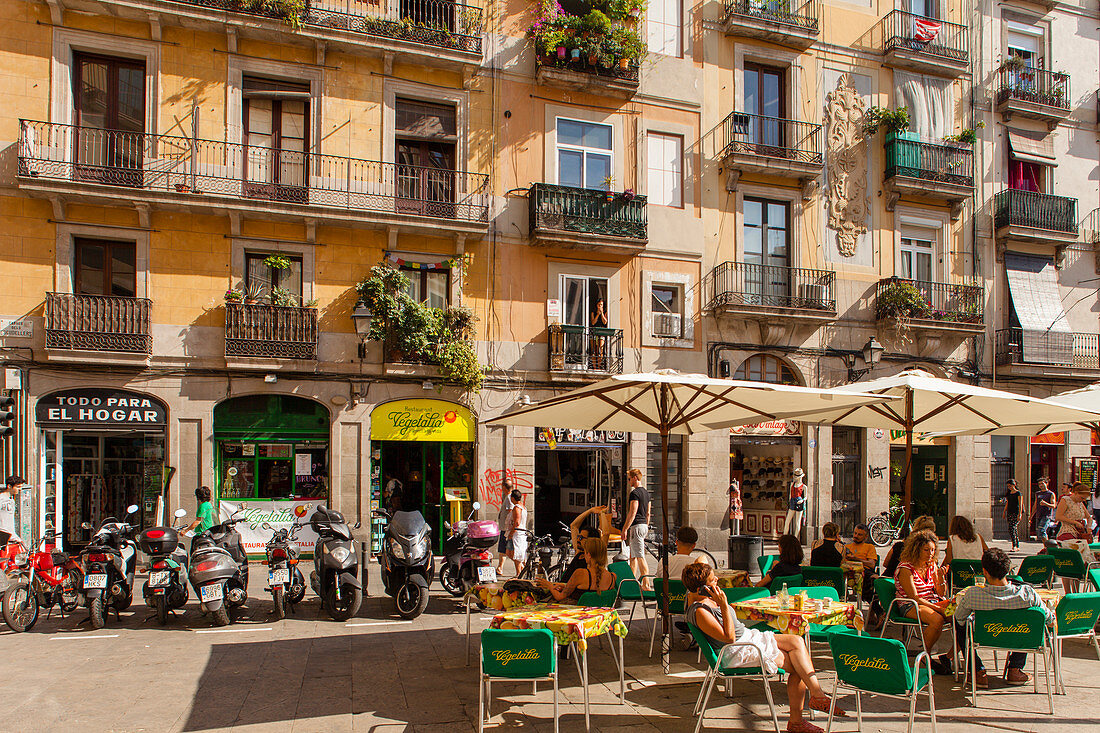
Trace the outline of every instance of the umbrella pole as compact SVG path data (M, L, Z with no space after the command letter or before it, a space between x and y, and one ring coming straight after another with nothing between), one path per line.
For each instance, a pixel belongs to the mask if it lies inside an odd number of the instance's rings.
M667 558L661 565L662 578L664 579L662 599L664 606L663 620L662 661L663 672L667 675L670 671L670 627L671 623L668 612L669 604L668 586L669 582ZM667 472L668 458L668 434L667 429L661 433L662 455L661 474L662 519L665 555L667 553L667 548L669 528L668 519L668 476Z
M911 523L912 479L913 430L914 426L913 409L913 393L911 389L906 392L905 418L906 442L906 465L904 481L904 506L905 514Z

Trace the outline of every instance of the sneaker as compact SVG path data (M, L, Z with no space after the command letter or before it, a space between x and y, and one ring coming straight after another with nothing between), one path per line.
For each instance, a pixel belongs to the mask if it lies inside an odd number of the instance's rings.
M975 680L975 686L979 689L988 689L988 678L987 673L983 670L978 670ZM964 682L964 689L969 689L970 683L971 685L969 675Z
M1010 686L1021 686L1029 684L1031 680L1030 676L1021 670L1016 668L1009 668L1004 678L1005 683Z
M941 657L942 658L935 658L931 660L931 668L936 675L946 676L953 675L954 671L949 661Z

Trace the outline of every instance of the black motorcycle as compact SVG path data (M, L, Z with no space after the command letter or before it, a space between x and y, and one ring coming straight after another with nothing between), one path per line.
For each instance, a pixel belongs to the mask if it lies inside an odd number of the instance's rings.
M432 554L430 548L430 528L419 511L407 512L395 512L392 516L384 510L376 510L378 515L388 518L381 555L381 576L386 593L395 599L398 614L404 619L412 619L422 614L427 606L429 598L429 582L434 575Z
M362 599L362 585L358 577L359 560L351 530L340 512L319 505L309 519L311 527L318 536L314 550L314 568L310 576L310 584L314 591L321 599L323 607L333 620L342 621L352 618L358 610Z
M164 526L147 529L138 535L137 542L139 548L149 556L149 577L143 588L145 604L155 609L158 624L166 625L172 610L182 608L187 602L189 595L187 584L187 552L180 540L179 533L181 527ZM187 515L185 509L178 509L173 516L178 520Z
M294 537L296 531L301 525L295 522L288 528L274 529L266 522L261 525L262 529L272 530L273 534L265 547L266 560L268 568L268 584L273 601L275 619L284 619L288 610L293 610L293 605L301 601L305 593L305 579L298 567L300 551Z
M133 539L136 528L128 523L109 516L95 533L81 554L81 563L84 573L84 592L91 625L97 629L105 627L107 619L107 603L118 613L128 608L132 602L137 549ZM127 509L127 517L137 513L138 505L130 505ZM92 529L90 522L84 522L81 526L85 529Z
M189 559L189 580L199 598L201 611L212 614L215 625L224 626L231 621L229 609L243 606L246 601L249 570L247 557L241 536L235 529L235 525L245 519L235 515L197 535L192 541Z

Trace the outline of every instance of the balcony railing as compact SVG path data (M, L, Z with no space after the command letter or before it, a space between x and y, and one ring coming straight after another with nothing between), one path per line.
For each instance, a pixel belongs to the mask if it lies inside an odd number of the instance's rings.
M152 342L150 328L152 301L144 298L58 293L47 293L45 305L46 348L150 354Z
M1100 370L1100 335L1093 333L1025 332L1019 328L1009 328L996 331L996 359L998 364L1031 364L1045 366L1065 366L1081 369Z
M1007 61L998 68L996 82L997 105L1014 100L1053 107L1068 111L1071 103L1069 74L1049 70L1022 66L1015 62Z
M887 142L885 146L886 160L885 177L903 176L963 186L973 186L973 149L969 146L965 147L939 144L897 138Z
M705 277L704 292L708 309L717 309L725 307L764 307L807 310L835 313L836 301L834 287L835 273L831 271L739 262L726 262L718 265Z
M982 286L932 282L892 277L878 281L875 293L876 317L881 320L900 317L949 323L970 324L983 324L984 292Z
M549 370L554 371L585 371L615 374L623 372L623 331L618 329L591 327L563 324L552 324L548 327L549 337Z
M318 313L316 308L259 304L226 303L225 356L244 357L301 359L315 360L318 336Z
M944 60L954 62L966 62L968 58L967 26L942 20L929 18L900 10L893 10L882 19L883 53L895 51L917 52L943 58Z
M994 201L994 217L995 227L1019 226L1073 234L1078 233L1077 199L1053 195L1014 189L1006 189L996 194Z
M639 81L639 66L637 61L633 59L628 59L624 67L617 58L611 66L589 63L588 58L559 58L555 56L537 59L539 66L548 68L568 70L589 75L594 77L636 85Z
M244 200L277 202L281 205L308 205L359 212L419 216L479 223L488 221L488 177L482 174L250 146L240 144L22 120L19 147L19 175L28 178L77 182L177 194L199 203L204 197L230 197Z
M783 159L815 164L822 163L822 151L821 124L810 123L733 111L722 123L724 138L723 156L734 154L744 154Z
M587 189L541 183L532 184L529 194L530 220L532 228L573 232L593 235L643 240L647 239L646 197L623 193L611 193L601 190Z
M820 0L809 0L805 2L794 0L727 0L725 7L725 17L727 21L733 16L741 16L790 26L815 34L819 32Z
M353 32L480 54L482 49L483 22L481 8L442 0L379 0L375 2L362 2L358 0L306 0L299 16L301 25ZM240 0L172 0L178 3L289 21L290 17L274 3L251 3L248 7Z

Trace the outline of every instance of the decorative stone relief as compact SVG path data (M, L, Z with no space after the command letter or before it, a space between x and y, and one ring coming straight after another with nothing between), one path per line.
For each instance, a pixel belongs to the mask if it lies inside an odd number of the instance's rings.
M861 235L867 232L868 209L867 200L867 164L866 141L862 133L862 124L865 111L864 100L853 84L847 73L839 77L835 90L827 95L826 114L827 143L826 158L829 185L826 195L828 225L836 231L837 248L841 255L852 258L856 252L856 246Z

